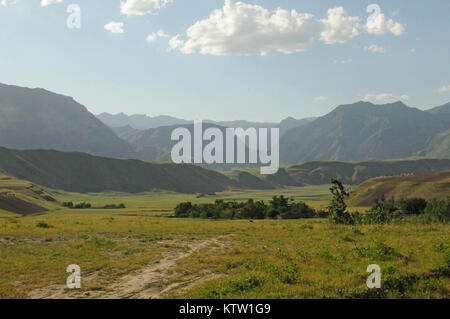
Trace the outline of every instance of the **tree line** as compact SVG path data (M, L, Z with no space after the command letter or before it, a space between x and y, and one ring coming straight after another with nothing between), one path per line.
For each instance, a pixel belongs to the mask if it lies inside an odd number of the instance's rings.
M330 190L332 196L327 210L315 210L304 202L280 196L274 196L267 204L263 201L257 201L250 199L244 202L217 200L213 203L207 204L193 204L189 202L184 202L177 205L174 211L176 217L187 218L185 217L211 219L289 219L312 218L328 218L331 223L351 225L358 224L377 224L390 223L408 217L422 223L437 222L449 223L450 217L450 196L443 200L434 199L428 200L421 198L408 198L397 201L393 198L389 201L383 197L376 201L366 213L350 212L347 209L346 199L349 195L343 184L336 179L332 179Z
M206 218L217 219L297 219L304 218L327 217L322 211L316 211L304 202L296 202L283 196L274 196L267 205L264 201L255 201L251 198L245 202L227 202L223 200L217 200L213 203L209 204L193 204L190 202L184 202L177 205L174 211L176 217Z

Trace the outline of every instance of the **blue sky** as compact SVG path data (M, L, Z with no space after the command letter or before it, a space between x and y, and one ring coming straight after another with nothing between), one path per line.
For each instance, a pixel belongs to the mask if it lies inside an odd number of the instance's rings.
M450 18L450 0L415 1L356 1L246 0L241 2L226 0L171 0L111 0L103 1L81 0L15 0L0 0L0 83L42 88L72 96L96 115L101 112L158 115L164 114L190 119L278 121L288 116L301 118L326 114L338 105L364 100L382 103L401 99L408 105L424 109L450 102ZM68 4L78 4L81 10L81 29L69 29L66 24ZM369 29L367 8L370 3L376 3L382 12ZM221 10L215 16L210 16L214 10Z

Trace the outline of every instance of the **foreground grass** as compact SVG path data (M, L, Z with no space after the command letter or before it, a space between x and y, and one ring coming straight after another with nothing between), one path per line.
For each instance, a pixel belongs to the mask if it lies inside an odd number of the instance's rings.
M299 220L221 221L182 219L159 217L144 211L139 214L125 210L98 212L78 212L67 209L52 213L22 217L0 216L0 298L26 297L31 289L64 283L67 277L65 270L69 264L79 264L84 274L97 272L100 279L82 288L87 290L101 289L119 277L158 260L171 249L170 244L160 244L161 240L175 242L226 236L226 245L221 249L204 249L180 260L173 271L174 275L172 281L181 281L206 273L219 275L213 279L186 290L181 289L166 296L178 298L354 298L362 297L413 298L449 298L450 280L448 272L450 239L447 225L373 225L351 226L330 225L324 220ZM381 265L384 288L375 295L367 289L365 282L368 275L365 270L369 264ZM109 204L114 201L108 197Z

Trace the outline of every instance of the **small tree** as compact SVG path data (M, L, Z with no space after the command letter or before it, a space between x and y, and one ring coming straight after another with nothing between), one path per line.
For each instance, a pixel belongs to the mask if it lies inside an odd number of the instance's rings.
M349 195L342 183L336 179L332 179L331 182L332 186L331 186L330 190L332 194L332 198L330 204L328 208L329 212L329 218L332 223L339 224L353 224L352 219L350 213L346 212L347 206L345 202L345 198L349 196Z

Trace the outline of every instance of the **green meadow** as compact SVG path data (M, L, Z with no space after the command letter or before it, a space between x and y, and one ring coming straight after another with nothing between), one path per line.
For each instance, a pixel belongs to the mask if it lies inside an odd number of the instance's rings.
M217 199L232 200L268 200L275 195L283 195L305 201L315 208L326 207L329 199L328 185L261 191L231 191L204 196L160 192L140 194L107 193L95 194L78 194L62 192L53 192L59 201L88 202L94 207L123 203L127 208L114 210L102 209L73 210L57 206L52 211L24 216L0 212L0 298L335 298L449 298L450 284L449 272L450 240L448 225L442 224L418 225L406 221L391 225L360 225L354 226L332 225L325 219L281 220L210 220L173 218L173 209L178 202L208 203ZM71 264L79 265L82 272L82 288L74 290L65 289L67 276L66 267ZM371 264L379 264L382 272L382 289L367 289L367 267Z
M134 194L111 192L82 194L78 193L60 192L56 193L58 197L61 201L71 201L75 203L82 202L90 202L94 208L114 203L124 203L126 207L132 210L142 210L148 212L166 211L171 213L176 205L181 202L190 201L197 204L209 203L219 199L230 201L244 201L251 199L268 201L274 196L282 195L300 201L308 202L311 206L319 208L327 206L330 196L329 185L321 185L317 186L293 187L286 187L282 189L270 190L232 190L223 192L219 192L214 195L186 194L165 191Z

